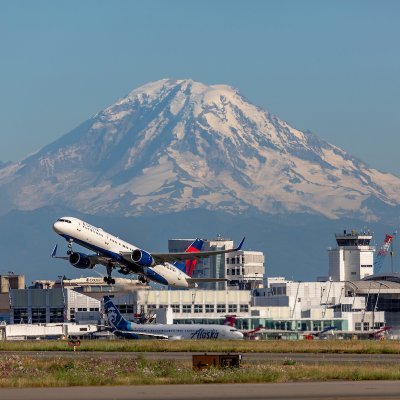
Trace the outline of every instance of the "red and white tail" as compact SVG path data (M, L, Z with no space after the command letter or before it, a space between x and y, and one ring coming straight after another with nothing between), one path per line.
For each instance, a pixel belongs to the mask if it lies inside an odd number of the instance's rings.
M235 325L236 319L236 315L227 315L226 314L225 319L223 324L229 326L234 327Z

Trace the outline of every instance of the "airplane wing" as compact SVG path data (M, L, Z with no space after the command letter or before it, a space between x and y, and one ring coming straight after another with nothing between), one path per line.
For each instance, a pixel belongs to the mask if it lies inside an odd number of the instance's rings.
M244 243L245 236L240 243L239 246L233 249L223 250L208 251L192 252L187 252L165 253L151 253L151 255L155 261L155 262L160 264L166 262L182 261L190 259L196 259L209 257L215 255L224 254L239 251Z
M87 255L87 257L90 261L91 265L94 266L97 264L100 264L106 266L111 265L113 269L114 268L119 268L123 267L122 265L113 259L112 258L99 255L95 254L89 254L91 255ZM57 253L58 245L56 244L52 252L51 257L53 258L66 260L70 260L70 256L69 255L65 256L58 256Z

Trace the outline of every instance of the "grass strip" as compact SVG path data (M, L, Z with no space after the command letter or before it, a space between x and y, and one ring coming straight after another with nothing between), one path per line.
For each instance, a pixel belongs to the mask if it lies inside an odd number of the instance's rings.
M212 369L195 372L187 362L164 360L147 360L143 358L111 360L99 357L88 359L65 359L58 357L47 359L39 359L32 357L16 355L10 356L0 356L0 387L51 387L105 385L179 384L234 383L291 382L300 381L355 380L400 380L400 370L397 365L389 364L383 364L378 366L361 364L332 365L328 363L311 365L298 363L288 360L281 362L252 364L246 362L238 369Z
M298 340L294 341L284 340L249 341L225 341L219 340L191 341L127 340L109 340L105 341L95 340L82 340L78 351L134 352L211 352L270 353L316 353L381 354L400 354L400 341L350 340ZM57 341L0 341L0 351L72 351L65 340Z

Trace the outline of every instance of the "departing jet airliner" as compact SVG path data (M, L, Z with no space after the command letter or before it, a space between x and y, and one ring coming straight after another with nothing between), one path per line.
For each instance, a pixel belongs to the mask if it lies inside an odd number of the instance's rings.
M225 339L232 340L243 339L243 334L233 327L225 325L188 324L139 324L128 321L124 319L117 308L108 296L104 296L104 306L112 332L117 336L127 339L138 339L143 338L166 339L174 340L185 339Z
M139 275L142 282L154 281L161 284L184 288L190 288L197 287L197 283L204 282L215 282L226 281L226 279L212 278L191 278L198 259L220 254L228 253L240 250L244 242L244 238L237 248L227 250L207 251L201 251L203 243L202 239L197 239L189 246L185 252L169 253L150 253L118 238L100 228L95 227L82 220L71 217L62 217L55 222L53 226L54 231L63 237L68 241L68 256L56 256L57 245L53 248L52 258L67 259L75 268L86 269L93 268L97 263L106 266L107 275L103 280L109 284L114 284L115 280L111 276L113 269L117 268L119 273L126 275L131 273ZM72 246L73 242L94 251L96 254L87 254L73 251Z

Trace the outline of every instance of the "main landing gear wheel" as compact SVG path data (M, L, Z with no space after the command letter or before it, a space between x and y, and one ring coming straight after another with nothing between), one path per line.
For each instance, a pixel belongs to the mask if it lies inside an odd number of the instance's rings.
M104 282L111 285L115 284L115 279L113 279L111 275L112 271L112 265L109 264L106 266L107 270L107 275L108 276L104 277Z
M104 277L104 282L111 285L115 284L115 279L111 277Z

